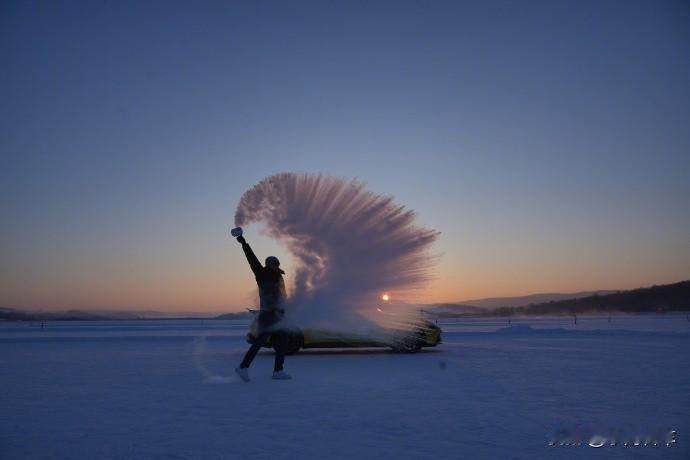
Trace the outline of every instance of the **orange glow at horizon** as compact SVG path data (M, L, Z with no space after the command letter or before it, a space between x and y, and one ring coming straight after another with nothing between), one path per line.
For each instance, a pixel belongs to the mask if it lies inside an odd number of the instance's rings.
M17 244L2 261L5 270L0 278L0 306L25 310L57 310L80 309L181 311L216 312L220 313L238 311L259 305L256 282L239 245L233 240L207 238L191 231L175 244L151 237L125 247L115 240L112 247L89 241L79 241L47 248L36 246L28 252ZM585 247L577 248L582 259L578 259L567 247L557 256L570 262L563 264L548 252L535 255L534 259L527 259L507 245L500 254L489 258L481 251L464 253L460 250L468 245L449 237L437 246L444 255L434 270L436 277L418 290L395 293L395 302L426 304L460 302L467 299L519 296L547 292L571 293L594 290L623 290L659 284L673 283L687 278L687 255L683 251L643 253L640 257L647 262L620 268L614 251L599 265L591 263L597 256L584 257ZM297 269L288 251L273 240L256 232L250 241L260 258L271 253L283 261L289 293L293 274ZM379 303L392 303L393 293L379 291Z

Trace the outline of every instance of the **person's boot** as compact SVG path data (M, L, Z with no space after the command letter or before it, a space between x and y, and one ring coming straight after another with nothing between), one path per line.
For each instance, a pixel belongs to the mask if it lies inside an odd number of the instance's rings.
M286 373L282 370L278 371L274 371L272 377L272 379L279 380L288 380L293 378L290 375Z
M240 378L245 382L250 382L250 380L247 368L235 368L235 371Z

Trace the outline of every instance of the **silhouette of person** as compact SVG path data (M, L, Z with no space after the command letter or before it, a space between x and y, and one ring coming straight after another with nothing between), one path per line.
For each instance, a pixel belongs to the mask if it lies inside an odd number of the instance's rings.
M248 369L260 349L270 337L275 353L274 371L272 378L278 380L291 379L290 375L284 372L283 367L288 338L285 331L275 328L276 324L282 319L284 312L282 305L286 298L286 291L283 278L284 272L280 267L280 263L277 257L271 256L267 258L263 267L244 237L240 235L236 239L241 245L251 269L254 274L259 289L260 303L260 309L258 319L258 335L245 355L239 367L235 369L236 373L246 382L250 381L248 373Z

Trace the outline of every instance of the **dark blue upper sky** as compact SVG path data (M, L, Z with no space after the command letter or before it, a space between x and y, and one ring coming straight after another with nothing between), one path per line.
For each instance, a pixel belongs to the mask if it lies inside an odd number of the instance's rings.
M629 287L690 277L690 5L684 1L499 1L129 2L59 2L5 1L0 6L0 150L1 304L12 306L135 306L219 308L246 304L243 290L228 281L242 260L226 234L240 193L265 176L280 171L320 171L365 180L372 189L392 195L418 211L421 222L441 231L439 277L427 298L438 300L542 291ZM260 252L282 251L265 238L255 237Z

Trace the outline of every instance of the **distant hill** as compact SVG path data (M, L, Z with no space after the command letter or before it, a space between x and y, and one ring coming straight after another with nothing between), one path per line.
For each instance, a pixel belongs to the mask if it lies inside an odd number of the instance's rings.
M253 317L252 313L248 311L240 312L227 313L216 316L211 319L224 320L240 320L249 319Z
M604 295L618 292L611 290L603 290L599 291L586 291L574 293L541 293L523 296L507 297L498 297L461 301L456 303L468 306L486 308L513 307L527 306L528 305L570 299L574 299L596 295Z
M51 321L74 320L90 321L93 320L124 320L139 319L142 317L135 313L123 311L104 311L100 312L96 311L75 310L57 311L23 311L11 308L0 308L0 320L15 320L38 321Z
M596 312L617 312L630 313L653 312L690 311L690 281L683 281L677 283L641 288L604 295L592 295L584 297L539 303L520 307L502 307L491 310L484 314L489 315L512 315L516 314L535 315L552 315L556 314L569 315Z
M474 306L451 303L444 303L440 304L425 305L424 310L433 314L434 315L444 317L451 317L467 315L475 315L485 313L486 309Z
M11 308L4 307L0 307L0 320L11 320L16 321L31 320L33 319L30 314Z
M151 310L141 311L97 310L80 310L76 309L57 311L26 311L5 307L0 307L0 320L29 321L88 321L111 320L135 320L158 319L189 319L200 318L207 319L211 317L209 313L160 312Z

